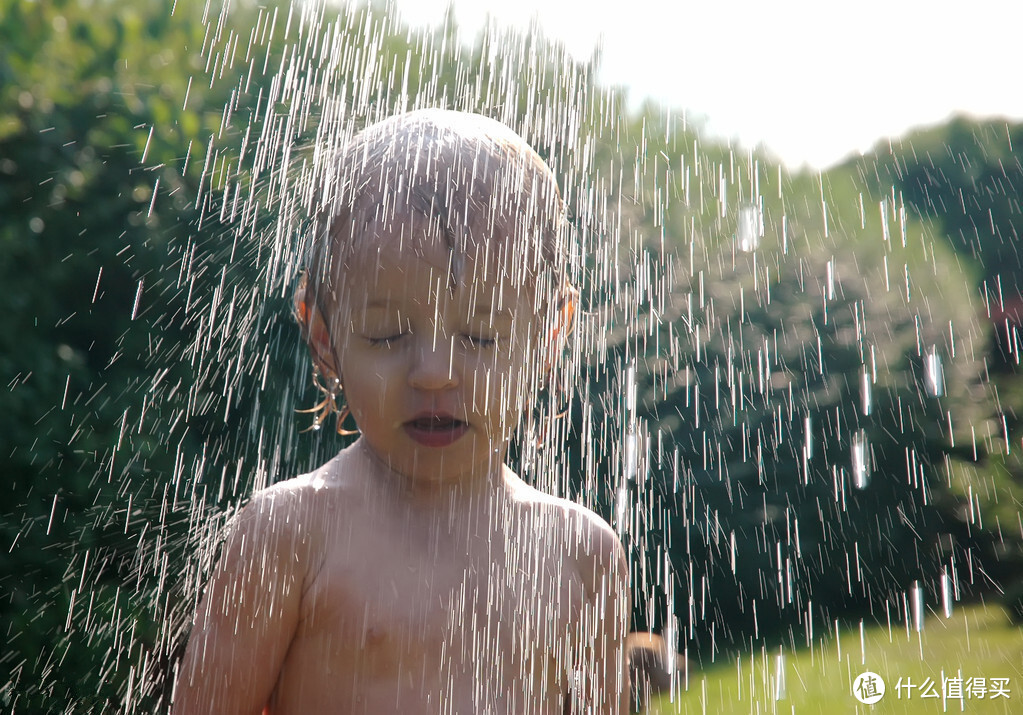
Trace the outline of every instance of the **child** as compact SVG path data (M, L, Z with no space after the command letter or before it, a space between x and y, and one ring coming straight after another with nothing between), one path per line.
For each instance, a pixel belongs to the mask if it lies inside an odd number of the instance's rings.
M579 505L541 493L527 485L505 465L506 452L522 415L531 413L571 328L575 292L566 279L563 206L550 170L522 139L500 123L475 115L427 109L389 119L359 133L331 168L331 193L323 197L326 233L315 246L296 296L296 312L324 392L317 427L342 398L362 436L319 470L258 492L236 518L197 614L174 692L175 713L501 713L626 712L628 679L623 646L629 609L624 551L613 531L599 517Z

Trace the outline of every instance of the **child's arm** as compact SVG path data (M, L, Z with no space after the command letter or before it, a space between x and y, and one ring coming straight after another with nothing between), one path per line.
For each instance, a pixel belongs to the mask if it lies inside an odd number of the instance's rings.
M616 534L606 523L594 516L591 523L589 548L581 564L588 597L583 619L585 639L595 635L590 643L582 643L582 661L585 665L582 675L582 696L587 706L584 712L603 713L618 715L629 713L629 684L625 642L631 607L629 596L628 565L624 550Z
M296 628L305 571L307 550L296 533L295 506L295 495L278 493L274 495L258 494L236 517L224 545L220 560L196 614L193 628L177 678L174 695L174 715L205 714L211 713L259 715L267 704L278 679L280 668Z

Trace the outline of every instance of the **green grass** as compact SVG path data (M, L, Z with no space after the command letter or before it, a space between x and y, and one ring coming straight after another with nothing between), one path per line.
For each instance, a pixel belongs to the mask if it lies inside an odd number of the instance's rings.
M784 713L959 713L1023 713L1023 629L1011 625L1001 606L970 605L957 609L949 619L931 614L921 633L906 631L905 623L865 626L862 635L858 627L822 635L815 634L812 648L760 650L691 673L672 703L667 695L650 707L651 714ZM942 672L947 677L1009 678L1009 698L948 700L944 705L940 696ZM870 670L885 679L886 691L883 699L873 705L860 704L852 695L852 682L861 672ZM904 688L901 700L895 687L900 677L918 684L929 677L936 683L937 699L922 698L915 687L910 698ZM775 700L778 655L782 654L785 690L781 698Z

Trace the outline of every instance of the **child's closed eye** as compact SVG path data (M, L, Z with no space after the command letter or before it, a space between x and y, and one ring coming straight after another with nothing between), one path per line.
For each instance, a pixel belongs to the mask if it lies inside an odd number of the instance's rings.
M460 339L464 347L476 349L486 349L496 347L498 340L496 337L490 337L481 335L469 334L462 334ZM375 347L391 347L407 335L407 331L379 337L367 336L363 337L369 345Z
M366 336L364 338L369 345L375 347L390 347L402 338L408 333L396 333L396 334L379 337Z
M497 338L471 334L463 334L461 338L463 343L467 347L482 349L495 347L497 343Z

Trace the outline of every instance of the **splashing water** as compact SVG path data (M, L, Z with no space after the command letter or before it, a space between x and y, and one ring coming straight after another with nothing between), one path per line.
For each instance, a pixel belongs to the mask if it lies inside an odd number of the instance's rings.
M738 228L738 242L740 250L747 252L752 252L759 246L760 240L763 235L762 217L758 208L754 206L744 206L739 209Z
M943 614L946 619L951 618L953 611L954 598L952 580L947 570L942 570L940 580L940 588Z
M288 319L294 284L344 180L335 159L362 128L398 113L432 107L477 112L506 123L551 166L568 209L567 273L579 294L578 323L551 365L551 397L525 418L508 461L533 488L592 509L610 521L626 550L632 631L661 633L667 699L688 698L691 672L704 683L693 691L709 712L720 706L699 670L734 663L747 697L777 702L797 697L796 666L805 649L824 681L845 678L850 655L841 651L841 630L858 624L861 666L884 662L883 646L871 645L870 627L905 619L906 628L927 639L925 593L938 594L946 620L964 599L993 589L1023 528L1001 471L1017 469L1009 445L1019 437L1010 367L1018 357L1011 293L993 279L971 285L972 269L923 215L902 154L882 151L819 175L786 172L761 155L705 140L683 114L654 107L630 115L623 91L600 86L594 64L578 62L553 41L490 26L470 45L463 44L451 19L435 30L409 30L389 9L308 2L248 8L178 6L177 17L202 24L196 65L181 102L183 117L204 101L202 133L180 150L180 178L195 177L180 235L168 235L165 273L134 277L124 298L132 329L148 333L142 406L125 411L94 480L115 484L117 496L94 521L131 544L83 546L67 569L70 603L62 622L67 637L110 642L98 675L123 672L116 707L127 712L166 709L197 604L219 557L224 525L255 492L320 467L351 441L293 412L319 402L299 333ZM457 650L480 703L497 702L501 675L523 663L490 658L503 616L523 639L562 616L580 584L567 575L540 600L502 596L545 563L538 534L549 533L557 519L537 518L534 533L495 510L489 547L508 567L476 562L440 595L425 579L407 577L407 592L440 604L455 639L442 642L445 659ZM180 189L155 176L140 209L151 219ZM442 542L446 532L409 523L396 531L408 548ZM590 629L612 605L604 590L574 627ZM480 403L521 407L524 393L493 388ZM405 187L401 177L386 177L379 212L386 213ZM63 494L46 494L45 532L60 524ZM113 592L94 584L113 566L132 576ZM68 374L58 404L73 409L101 393L77 398ZM364 649L384 639L379 623L356 634ZM149 126L141 163L152 162L149 147L162 128ZM586 689L585 677L572 673L572 698ZM431 327L442 337L442 310L435 310ZM409 605L391 594L380 597L394 609ZM766 643L789 642L772 660ZM358 573L369 582L383 577L368 567ZM147 309L160 293L166 312ZM998 399L979 395L997 381Z
M784 653L780 653L775 656L774 691L774 700L777 702L786 698L786 661Z
M851 467L853 478L853 484L858 489L865 489L869 484L870 475L869 458L869 447L864 430L860 430L853 437L851 461Z
M924 627L924 611L925 599L922 585L918 582L914 581L910 590L910 600L913 630L920 634Z
M585 440L574 438L562 422L557 437L586 469L577 470L545 449L521 448L521 468L537 487L601 510L610 502L616 529L629 549L635 612L648 614L644 624L672 634L674 618L684 615L690 644L703 648L704 638L733 644L760 635L766 614L802 613L809 595L853 554L858 574L868 535L858 539L855 514L867 508L842 490L816 521L831 534L818 543L829 556L816 568L804 562L792 528L813 518L799 504L814 503L834 472L850 474L856 492L872 493L872 446L883 424L896 420L904 433L924 421L878 368L859 371L858 392L838 384L845 360L894 366L903 348L880 335L911 327L914 342L933 342L941 328L926 321L917 306L935 307L927 276L910 260L912 228L899 196L882 197L881 242L870 259L866 249L843 250L838 241L853 229L832 213L838 199L825 196L815 211L786 202L786 181L771 182L758 157L702 147L676 117L649 115L633 126L619 113L620 97L594 87L589 68L577 66L558 48L490 28L471 51L458 46L453 34L424 34L410 41L410 50L388 49L398 30L391 17L361 11L335 18L326 7L307 3L276 16L260 12L245 55L272 78L264 98L258 95L239 147L209 148L206 199L236 243L252 235L243 254L258 261L259 284L253 296L281 294L302 262L300 228L318 188L334 180L329 154L348 141L357 127L401 111L432 106L484 112L512 126L543 153L562 185L578 239L571 266L588 308L567 358L580 377L573 414L589 415ZM748 609L738 597L725 619L706 606L756 582L760 561L780 574L778 594L753 587ZM234 341L226 328L218 331L212 309L201 333L216 334L237 365L252 364L263 348ZM898 292L852 266L865 260L898 267L905 289ZM248 430L288 453L298 449L283 419ZM204 55L221 68L243 35L213 32ZM941 363L933 347L924 353L926 394L943 397ZM722 579L708 558L728 536L730 579ZM923 630L923 586L918 581L910 588L914 630ZM756 541L735 542L744 514L757 514ZM786 447L796 419L801 419L804 443L795 461ZM674 589L688 589L697 609L675 611ZM784 655L775 662L775 700L785 696ZM668 454L678 455L671 469L675 489L663 490ZM213 297L213 309L239 289L225 284ZM958 320L957 342L969 343L969 320ZM926 487L917 478L913 504L927 504ZM602 148L610 137L623 155L608 157ZM283 24L282 44L255 39L272 35ZM729 225L735 227L737 254L725 239ZM897 584L873 583L870 590L882 595ZM889 224L897 226L902 241L890 242ZM873 230L865 214L857 222L865 234ZM781 546L763 549L753 544L769 538ZM878 467L893 482L892 460ZM207 337L203 360L211 360L213 343ZM233 113L242 113L242 93L237 93ZM269 482L273 468L255 468Z
M925 364L926 384L927 394L933 397L941 397L944 393L944 381L941 357L933 347L927 352Z

